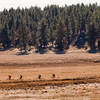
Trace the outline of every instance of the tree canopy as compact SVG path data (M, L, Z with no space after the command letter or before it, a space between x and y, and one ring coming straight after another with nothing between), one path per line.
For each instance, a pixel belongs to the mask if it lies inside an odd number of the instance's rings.
M4 9L4 11L2 12L0 12L0 43L2 44L3 48L12 47L16 47L21 49L19 50L25 50L25 52L27 51L28 47L33 46L39 51L42 49L46 49L53 48L58 50L63 51L69 48L70 45L73 44L79 47L83 47L84 43L87 42L91 50L94 49L96 49L96 44L95 46L96 40L99 40L100 36L100 6L99 6L96 4L85 5L83 4L76 4L78 5L73 5L69 6L65 5L65 7L60 7L56 5L53 5L45 7L42 11L41 8L36 7L32 7L28 9L27 8L23 9L17 8L16 10L12 8L9 10ZM84 36L80 34L85 34Z

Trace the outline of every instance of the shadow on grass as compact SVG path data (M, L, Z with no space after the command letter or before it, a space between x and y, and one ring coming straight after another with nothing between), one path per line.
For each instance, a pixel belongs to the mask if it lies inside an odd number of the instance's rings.
M65 51L55 50L55 52L54 50L55 54L65 54L67 52Z
M44 54L47 52L47 49L43 49L39 50L36 50L35 53Z
M98 52L97 51L96 49L91 49L87 52L90 53L94 54Z
M14 50L14 48L8 47L6 48L0 48L0 51L5 51L10 50L10 51Z

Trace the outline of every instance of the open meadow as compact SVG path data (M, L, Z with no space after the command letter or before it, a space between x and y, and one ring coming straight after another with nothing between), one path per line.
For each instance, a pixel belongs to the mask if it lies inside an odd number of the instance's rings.
M9 52L11 51L0 52L0 100L49 100L100 100L100 54L98 53L94 54L90 54L81 50L80 51L70 50L70 53L69 51L65 54L56 54L52 53L42 54L32 54L28 55L18 56L12 53ZM11 79L9 81L8 76L11 75ZM20 79L20 75L22 75L22 79ZM41 77L39 80L39 75L41 75ZM55 74L54 78L53 74Z

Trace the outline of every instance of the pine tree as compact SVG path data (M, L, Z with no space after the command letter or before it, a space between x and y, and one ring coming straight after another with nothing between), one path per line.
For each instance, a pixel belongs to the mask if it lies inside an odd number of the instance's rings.
M64 51L66 49L67 45L67 37L66 34L67 36L66 31L67 31L65 26L64 22L63 22L60 20L57 25L56 32L56 49L59 51Z
M27 53L28 50L29 35L28 37L29 32L28 29L25 24L24 20L21 20L21 22L19 26L19 46L20 50L22 53L23 54L27 54L28 52Z
M88 43L90 47L91 53L93 51L94 52L96 48L95 44L96 40L97 33L96 30L94 23L91 23L89 26L88 39Z
M36 47L38 50L39 51L43 50L41 49L46 49L46 48L48 44L48 33L47 35L48 31L47 24L46 25L46 20L44 19L43 18L39 24L38 29L36 36L37 38L36 37L37 41L36 39L37 42Z
M5 25L1 32L1 38L2 36L1 40L3 47L6 48L10 47L11 43L10 45L11 41L10 43L9 33L9 30L7 25Z

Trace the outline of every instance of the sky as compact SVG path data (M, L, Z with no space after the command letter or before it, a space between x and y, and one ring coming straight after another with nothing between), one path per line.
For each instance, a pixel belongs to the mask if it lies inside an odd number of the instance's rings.
M0 0L0 10L1 12L4 8L8 9L12 8L12 7L16 9L16 8L21 7L19 8L23 8L27 7L28 8L32 6L37 6L43 8L48 5L55 4L59 5L60 6L64 6L65 4L70 5L80 3L89 4L89 3L93 4L94 3L98 3L99 6L100 4L100 0Z

